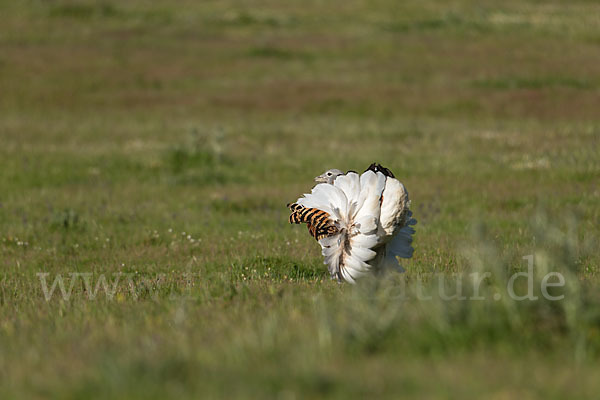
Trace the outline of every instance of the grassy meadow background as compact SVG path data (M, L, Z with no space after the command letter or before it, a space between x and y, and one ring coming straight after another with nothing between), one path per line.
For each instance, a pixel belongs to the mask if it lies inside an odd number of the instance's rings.
M355 398L595 398L600 388L600 246L600 5L597 1L365 1L154 1L0 0L0 398ZM312 188L312 178L329 168L362 170L375 160L390 168L409 190L417 226L414 258L404 264L408 273L350 286L330 281L316 244L304 227L288 225L286 204ZM507 273L526 270L525 256L535 254L535 288L539 292L542 272L561 271L566 279L563 301L492 299L503 288ZM492 279L483 286L484 301L399 300L398 287L415 294L420 282L436 293L435 273L456 279L471 271L491 271ZM61 299L59 287L47 302L38 273L46 273L48 287L59 274L73 288L69 300ZM93 289L102 276L119 285L113 298ZM474 289L464 280L464 292Z

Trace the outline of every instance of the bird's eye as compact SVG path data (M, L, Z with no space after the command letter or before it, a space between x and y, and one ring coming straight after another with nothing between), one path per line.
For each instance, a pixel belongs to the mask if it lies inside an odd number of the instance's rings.
M332 174L333 173L329 172L328 171L327 176L331 176Z

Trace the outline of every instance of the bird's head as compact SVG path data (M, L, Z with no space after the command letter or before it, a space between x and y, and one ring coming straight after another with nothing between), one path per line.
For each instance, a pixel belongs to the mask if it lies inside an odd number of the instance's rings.
M344 174L341 170L337 169L331 169L329 170L328 170L322 174L314 178L315 182L320 183L324 183L333 184L334 180L340 175Z

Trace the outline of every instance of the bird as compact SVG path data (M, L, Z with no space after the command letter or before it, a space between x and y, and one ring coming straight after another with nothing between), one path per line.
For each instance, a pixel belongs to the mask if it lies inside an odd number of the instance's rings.
M354 171L343 172L338 169L329 169L314 179L317 183L309 194L305 194L295 202L287 205L291 211L289 222L295 224L306 223L310 233L319 243L331 277L341 282L355 283L357 279L369 274L391 269L404 272L396 257L407 258L412 257L414 250L411 245L416 221L412 216L408 194L404 186L389 169L377 163L372 163L361 175Z

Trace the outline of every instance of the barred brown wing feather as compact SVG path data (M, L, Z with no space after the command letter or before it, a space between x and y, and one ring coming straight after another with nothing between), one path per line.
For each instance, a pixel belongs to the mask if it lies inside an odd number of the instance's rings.
M337 233L337 228L332 223L327 212L314 208L308 208L294 203L292 204L288 204L288 208L292 211L289 218L290 223L300 224L301 223L306 223L310 234L317 240L330 236Z
M338 233L338 229L335 226L331 225L317 231L315 235L313 235L317 241L322 239L326 237L332 236Z

